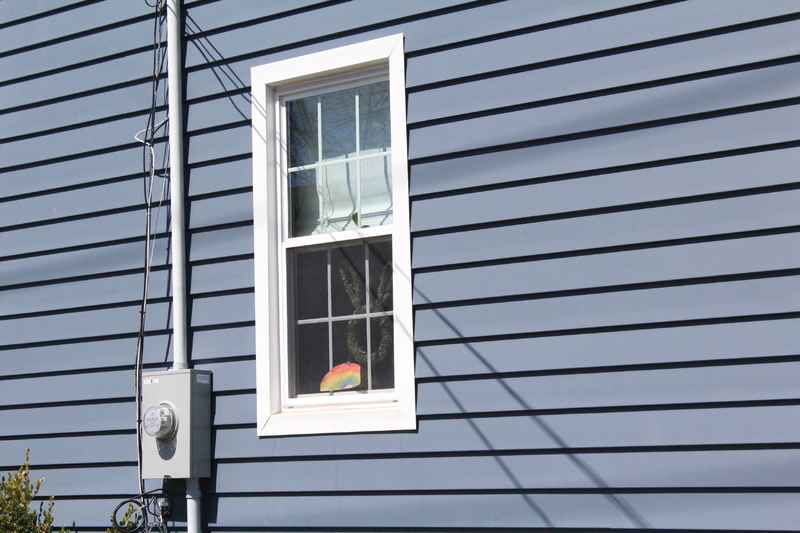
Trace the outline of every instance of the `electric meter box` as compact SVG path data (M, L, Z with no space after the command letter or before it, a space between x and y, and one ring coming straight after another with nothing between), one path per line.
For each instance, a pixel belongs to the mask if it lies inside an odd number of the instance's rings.
M211 447L211 372L206 370L187 369L144 373L142 377L141 395L142 441L142 472L145 479L176 478L180 479L210 477Z

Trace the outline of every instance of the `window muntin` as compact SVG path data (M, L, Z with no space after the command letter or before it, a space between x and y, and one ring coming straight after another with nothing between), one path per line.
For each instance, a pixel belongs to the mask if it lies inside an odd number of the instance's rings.
M408 171L403 36L396 35L259 66L251 69L252 93L257 410L259 436L399 430L416 428L408 189ZM391 248L391 307L378 312L356 313L350 295L335 306L350 314L317 316L322 332L315 342L346 344L348 323L354 319L353 334L360 342L352 346L354 352L365 351L369 330L370 353L381 352L381 340L392 332L391 352L384 341L384 352L394 357L389 367L370 369L359 388L334 393L297 393L297 389L310 390L310 385L295 386L296 367L291 364L297 327L313 325L296 318L294 305L300 305L293 292L299 274L295 266L313 268L302 254L323 250L326 256L348 246L366 248L365 258L372 246ZM328 121L321 125L317 97L341 91L338 100L348 102L336 123L351 135L355 125L357 132L355 138L336 147L330 143L314 142L308 130L320 132L338 129ZM346 184L349 171L351 186L359 185L361 198L354 201L348 192L327 197L316 192L321 169L339 169L339 174L324 176ZM364 271L365 301L367 285L380 284L380 273L370 274L382 261L371 260L351 265L358 272ZM296 120L306 121L292 141L287 130L286 107L290 101L298 101ZM386 99L385 86L388 90L390 122L376 121L371 110L382 108L365 99ZM328 275L316 277L315 285L328 291ZM337 340L325 332L336 327L344 331ZM367 95L362 87L389 81ZM388 316L393 323L390 331L380 326ZM349 102L357 87L359 107ZM371 296L379 300L380 288L372 287ZM290 168L296 179L294 188L288 176ZM367 178L354 180L357 173ZM328 118L338 118L329 111Z
M289 285L293 291L289 301L293 303L290 315L292 332L289 349L289 397L320 393L321 379L333 368L344 363L358 364L361 368L360 385L346 390L361 392L394 388L394 377L391 240L349 241L344 245L291 249L287 259L290 265Z
M288 144L288 172L291 216L288 232L291 237L333 232L392 223L392 209L390 127L388 81L381 82L287 101L285 107Z
M284 205L289 206L284 236L287 311L286 316L287 343L284 402L287 407L297 407L296 398L324 392L322 382L329 372L346 362L361 382L355 387L351 381L339 394L357 392L364 393L393 388L393 350L391 233L392 211L390 114L388 80L375 81L372 75L366 84L357 78L348 80L348 87L331 90L325 84L317 94L298 97L290 91L281 98L286 140L286 180ZM355 230L376 226L389 238L365 239ZM338 245L318 245L318 239L330 233L337 233Z

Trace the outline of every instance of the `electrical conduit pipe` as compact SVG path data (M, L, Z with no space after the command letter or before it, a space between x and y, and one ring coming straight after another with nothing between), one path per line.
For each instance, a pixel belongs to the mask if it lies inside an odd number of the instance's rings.
M173 319L173 370L188 369L186 301L186 287L184 183L184 173L182 63L182 21L180 0L167 0L167 43L168 65L169 160L171 187L170 191L172 218L172 253ZM186 484L187 533L201 533L201 491L198 478L189 478Z

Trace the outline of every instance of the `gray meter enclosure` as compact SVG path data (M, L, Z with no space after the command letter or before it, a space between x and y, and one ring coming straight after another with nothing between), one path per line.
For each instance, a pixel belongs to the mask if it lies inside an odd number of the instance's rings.
M147 479L178 478L193 478L210 477L211 441L211 372L206 370L186 369L144 373L141 389L142 401L140 414L142 418L149 408L167 404L174 412L174 417L177 428L169 438L159 438L149 435L146 431L142 431L142 465L143 477Z

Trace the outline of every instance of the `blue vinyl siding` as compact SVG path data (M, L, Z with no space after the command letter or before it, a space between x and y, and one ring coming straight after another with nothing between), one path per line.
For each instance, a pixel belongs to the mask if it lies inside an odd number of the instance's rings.
M491 0L335 1L185 0L188 267L191 363L214 372L213 478L203 481L205 531L442 531L541 528L619 528L793 530L800 519L800 444L798 382L800 375L800 224L797 170L800 163L800 1ZM144 222L141 145L133 138L146 124L151 94L153 13L143 0L55 1L2 0L0 15L0 472L16 468L30 447L35 476L45 476L41 494L56 495L56 520L80 531L104 531L113 508L137 487L133 370L143 274ZM405 35L413 251L418 431L258 439L256 432L251 141L249 69L253 66L401 32ZM147 369L165 369L172 359L168 215L164 207L158 216L144 358ZM186 529L179 508L170 530Z

